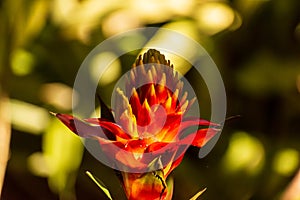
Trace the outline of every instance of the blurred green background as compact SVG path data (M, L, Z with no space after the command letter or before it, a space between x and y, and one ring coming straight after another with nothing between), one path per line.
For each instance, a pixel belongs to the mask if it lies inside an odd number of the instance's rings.
M1 197L6 200L23 199L67 200L79 199L108 199L84 173L87 169L104 182L115 200L124 199L122 189L112 170L100 163L83 148L81 141L51 115L48 111L67 113L71 112L72 98L72 88L78 68L89 52L102 41L113 35L133 28L150 26L170 28L185 34L202 44L216 63L222 75L227 93L228 108L227 116L241 115L240 118L227 122L218 142L211 153L203 159L198 159L198 148L190 148L181 165L174 171L175 189L174 200L188 199L201 189L207 188L201 199L241 200L246 199L272 199L291 200L300 199L300 179L297 175L300 163L300 0L236 0L226 1L190 0L132 0L126 1L111 0L0 0L0 127L2 136L11 134L9 158ZM109 91L119 76L126 71L123 66L130 66L135 59L136 53L120 59L113 65L108 77L100 80L99 86L104 101L109 102ZM202 117L209 118L210 111L210 100L204 84L197 84L199 77L195 77L193 71L184 66L178 66L194 86L199 97ZM295 186L299 187L295 190L291 190Z

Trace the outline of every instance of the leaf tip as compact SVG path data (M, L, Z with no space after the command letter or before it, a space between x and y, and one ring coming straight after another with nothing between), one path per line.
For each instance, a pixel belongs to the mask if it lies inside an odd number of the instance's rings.
M49 112L50 114L54 116L58 115L57 114L57 113L50 111Z
M201 196L207 189L208 188L204 188L204 189L195 194L192 198L188 199L191 200L197 200L199 196Z

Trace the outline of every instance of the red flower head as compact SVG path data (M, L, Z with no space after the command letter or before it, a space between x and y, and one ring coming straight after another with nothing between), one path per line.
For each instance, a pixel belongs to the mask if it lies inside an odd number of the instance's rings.
M170 199L172 191L167 189L166 182L167 177L181 162L186 150L190 145L198 147L202 147L208 141L219 131L219 125L199 118L186 116L187 112L197 98L188 100L188 94L183 88L183 83L178 74L168 60L158 51L152 49L138 58L124 84L124 89L117 88L113 98L113 108L112 113L109 113L110 119L96 118L90 118L83 121L66 114L56 114L57 117L75 133L82 137L90 137L99 141L102 150L115 166L113 166L122 172L122 183L126 194L129 200L156 199ZM102 102L101 105L102 109L107 112L109 111ZM194 131L187 131L190 127L194 127Z

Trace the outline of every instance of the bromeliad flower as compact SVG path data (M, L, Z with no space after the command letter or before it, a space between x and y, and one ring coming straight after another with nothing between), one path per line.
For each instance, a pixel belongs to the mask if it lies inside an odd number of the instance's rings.
M184 89L184 84L179 75L172 66L159 51L151 49L142 56L139 56L122 87L118 87L112 98L112 111L106 107L104 103L100 100L102 113L106 113L107 119L101 118L90 118L82 121L70 115L64 114L55 114L59 119L75 133L84 138L92 138L98 141L103 152L113 165L112 167L121 171L123 188L129 200L141 200L145 199L164 200L171 199L172 195L172 187L167 187L166 179L171 172L180 164L187 149L191 145L199 148L206 144L213 136L220 131L219 125L196 117L187 116L187 112L192 106L197 98L188 99L188 94Z

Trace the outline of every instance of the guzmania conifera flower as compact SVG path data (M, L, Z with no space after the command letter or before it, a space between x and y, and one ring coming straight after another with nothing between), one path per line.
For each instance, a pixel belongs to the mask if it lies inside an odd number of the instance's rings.
M126 80L124 92L121 88L117 88L114 103L114 109L108 109L101 100L101 110L106 114L107 118L92 118L80 120L70 115L64 114L56 114L56 117L62 121L69 129L78 135L85 138L92 138L98 141L102 150L106 156L115 165L122 175L121 181L128 200L171 200L173 189L167 186L167 177L181 162L187 149L190 145L201 148L205 144L220 131L219 125L197 117L187 116L185 115L197 98L188 99L188 95L178 74L170 63L158 50L150 49L143 56L139 56ZM190 127L194 127L193 131L188 131Z

